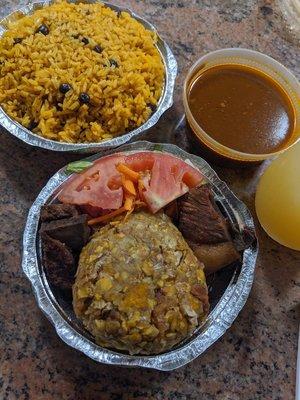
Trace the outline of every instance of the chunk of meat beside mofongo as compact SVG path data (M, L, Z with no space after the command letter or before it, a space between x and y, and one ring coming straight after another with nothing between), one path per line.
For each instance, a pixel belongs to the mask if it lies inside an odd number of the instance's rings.
M229 231L228 223L221 213L214 201L212 192L209 184L205 184L192 189L178 200L177 205L177 221L179 229L199 260L205 264L205 272L207 275L216 271L240 259L240 255L235 247Z
M78 257L84 245L88 242L90 235L90 229L87 224L88 216L80 213L74 205L60 204L50 204L42 206L40 215L41 223L40 232L41 238L43 266L44 266L46 275L50 283L56 287L65 290L71 289L74 282L74 277L76 272Z

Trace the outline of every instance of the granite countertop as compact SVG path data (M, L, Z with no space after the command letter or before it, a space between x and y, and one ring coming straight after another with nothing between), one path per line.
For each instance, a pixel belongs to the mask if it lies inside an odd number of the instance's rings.
M22 235L28 209L41 189L54 172L68 162L80 158L75 155L58 154L29 147L18 141L2 130L0 136L0 226L0 398L4 400L24 399L45 400L95 400L163 399L244 400L294 400L297 339L299 319L300 253L286 249L272 241L257 224L260 247L254 285L246 305L228 332L202 356L181 369L168 373L147 370L129 369L99 365L64 344L58 337L53 328L38 308L30 286L21 269ZM225 47L245 47L261 51L272 56L284 64L300 78L299 46L286 29L275 0L125 0L118 2L128 6L154 23L163 37L171 46L178 60L179 72L173 109L165 115L154 132L160 132L161 141L174 140L183 147L188 147L183 128L175 138L171 135L183 112L181 100L181 90L184 77L190 65L206 52ZM249 169L235 169L216 167L219 174L254 213L254 193L260 167ZM26 1L2 0L0 12L3 16Z

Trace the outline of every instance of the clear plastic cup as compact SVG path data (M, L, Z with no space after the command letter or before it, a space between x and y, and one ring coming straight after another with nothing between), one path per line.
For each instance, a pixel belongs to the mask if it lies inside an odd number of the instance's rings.
M255 206L257 215L261 225L269 236L279 243L289 248L300 251L300 177L299 170L300 148L300 142L274 160L266 170L260 179L256 192Z

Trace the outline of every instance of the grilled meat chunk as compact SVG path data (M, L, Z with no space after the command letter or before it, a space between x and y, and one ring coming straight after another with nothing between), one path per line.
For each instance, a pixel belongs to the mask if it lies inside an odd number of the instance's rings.
M206 244L196 245L190 242L190 246L194 252L196 256L205 266L205 271L207 275L213 273L239 259L240 257L232 242L228 241L223 243L213 244Z
M70 249L65 245L59 241L50 237L46 232L41 233L42 243L42 257L43 263L45 270L46 275L50 283L55 286L62 289L71 289L72 285L74 281L74 277L76 270L75 260L73 255Z
M206 275L214 272L239 259L240 255L236 249L230 235L227 222L215 204L211 190L208 184L197 187L193 189L178 200L178 226L183 235L199 260L204 263Z
M78 215L70 218L55 220L57 221L44 222L41 227L41 233L45 232L54 239L58 240L63 243L70 248L75 251L80 252L89 239L90 233L90 229L87 223L88 218L87 215Z
M214 202L209 185L205 184L206 185L199 186L191 190L178 200L179 216L179 229L182 233L184 237L194 243L201 244L213 244L231 241L227 223Z
M75 206L66 204L51 204L42 207L40 217L42 223L40 229L43 263L49 283L60 289L71 289L75 278L77 260L80 252L89 239L90 233L90 229L87 223L88 215L81 215Z
M74 205L64 204L48 204L50 205L46 205L42 206L40 216L41 222L46 222L58 220L68 218L74 217L79 215L79 213L77 209Z

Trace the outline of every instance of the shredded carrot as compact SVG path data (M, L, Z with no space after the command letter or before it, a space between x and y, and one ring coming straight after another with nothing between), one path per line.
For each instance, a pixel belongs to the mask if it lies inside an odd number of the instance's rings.
M124 202L122 207L107 214L87 221L90 226L96 224L105 223L109 221L115 217L121 214L126 213L124 218L126 221L130 214L135 210L143 207L147 207L147 204L143 201L144 197L143 196L144 184L140 178L140 174L132 170L124 164L120 164L115 168L121 173L122 185L124 189ZM135 184L137 184L137 189L135 185Z
M124 208L126 211L130 211L134 209L134 199L136 199L132 196L127 196L126 195L124 204Z
M132 214L135 208L133 207L131 210L127 211L126 215L124 219L124 221L127 221L128 217Z
M128 167L127 165L121 163L116 166L116 169L121 173L127 178L134 182L137 182L140 177L140 174L137 172Z
M94 225L100 223L102 223L108 221L113 218L125 212L126 212L126 210L124 206L108 214L92 219L88 221L88 225Z
M139 179L138 182L138 189L140 200L142 201L144 197L143 195L144 185L141 179Z
M124 188L125 191L129 194L133 196L136 196L136 190L134 184L131 180L124 178L126 179L122 179L122 184Z

